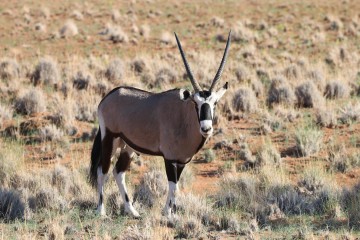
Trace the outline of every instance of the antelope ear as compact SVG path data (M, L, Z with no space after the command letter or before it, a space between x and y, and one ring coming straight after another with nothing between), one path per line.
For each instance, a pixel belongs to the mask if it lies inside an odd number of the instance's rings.
M219 100L224 94L227 90L228 88L228 82L226 82L222 88L217 91L216 96L217 94L217 99Z
M191 92L185 89L180 89L179 96L180 94L180 99L184 101L190 98L191 94Z

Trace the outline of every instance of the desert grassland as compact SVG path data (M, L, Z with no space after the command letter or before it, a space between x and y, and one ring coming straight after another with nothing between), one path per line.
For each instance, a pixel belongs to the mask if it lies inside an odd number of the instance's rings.
M163 1L157 0L139 1L30 1L0 1L0 235L1 239L242 239L354 239L360 236L360 38L360 3L351 0L289 1ZM176 87L191 88L172 32L177 32L195 76L202 86L208 87L220 62L229 29L232 29L232 44L221 82L229 81L230 88L217 107L216 130L212 138L185 169L181 179L176 218L168 219L160 215L167 192L167 182L162 158L142 156L133 160L126 182L142 219L133 219L125 215L117 187L112 175L107 183L105 197L108 217L102 218L95 213L97 201L96 191L86 182L92 142L98 127L96 109L101 98L114 87L124 85L158 92Z

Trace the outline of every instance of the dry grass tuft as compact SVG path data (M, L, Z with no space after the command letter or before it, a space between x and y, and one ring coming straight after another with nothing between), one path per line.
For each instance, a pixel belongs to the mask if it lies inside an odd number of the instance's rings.
M277 77L272 80L269 91L268 92L267 104L271 106L275 103L282 103L290 106L294 104L296 100L296 98L292 88L291 87L283 77Z
M338 123L337 116L336 112L332 109L320 109L320 110L316 112L316 124L322 127L332 128L336 127Z
M47 29L45 24L41 23L36 23L34 26L34 30L40 32L45 33Z
M127 43L129 42L129 38L128 36L123 30L120 26L116 26L114 27L110 27L109 34L109 40L110 40L114 43Z
M339 120L343 123L349 124L360 120L360 103L357 103L353 104L349 103L344 107L340 109L340 115Z
M63 131L59 129L54 125L46 125L40 129L40 137L42 141L50 141L57 142L62 140L64 136L64 135Z
M71 20L67 20L65 24L63 25L59 31L59 34L61 38L67 38L72 37L78 34L78 29L75 23Z
M139 31L140 35L144 37L145 40L148 40L150 38L150 34L151 30L149 26L145 24L143 25L141 25Z
M305 128L300 128L296 131L295 135L295 139L297 148L302 155L305 156L309 156L319 152L322 147L323 142L323 133L322 131L315 128L312 128L309 127Z
M6 221L23 220L25 218L26 208L26 204L23 196L17 191L2 189L0 189L0 219L2 219Z
M87 90L89 86L93 80L92 80L93 78L91 74L83 71L78 71L73 77L72 79L73 85L74 88L78 90Z
M58 69L57 64L52 58L41 58L35 68L34 72L31 75L30 81L36 86L42 84L48 85L51 86L57 86L58 82L59 82L60 76Z
M349 218L349 223L350 227L355 229L358 230L360 229L360 224L359 226L360 220L360 204L359 206L360 198L360 184L355 185L352 190L345 190L342 197L342 203L343 207L347 214Z
M4 121L12 119L13 115L13 110L9 107L3 104L0 104L0 128L2 128L4 123Z
M74 19L79 21L84 19L84 17L82 13L78 10L73 10L70 16L70 17L74 18Z
M220 28L224 27L224 23L225 23L224 19L223 19L219 17L216 16L210 19L210 24L215 27L222 27Z
M177 82L177 74L175 70L170 68L165 67L163 68L162 68L156 73L155 78L155 87L162 88L172 85Z
M18 78L20 75L20 67L18 63L14 60L10 59L2 59L0 63L0 78L3 80L12 80Z
M256 165L262 166L267 165L275 166L278 167L280 166L282 162L280 154L277 149L273 146L271 142L266 142L263 146L258 153L256 157Z
M255 94L252 89L246 87L242 87L236 91L233 97L232 102L232 106L235 111L238 112L240 111L252 113L256 112L258 109L258 103Z
M15 101L15 105L14 107L16 112L20 114L26 115L30 115L35 113L44 112L46 109L46 103L44 95L42 91L38 89L31 89L25 92L24 92L22 96L18 97Z
M348 87L345 83L338 81L335 80L328 83L325 88L324 96L329 99L333 99L344 98L349 97L350 92Z
M67 202L66 201L58 192L55 188L43 187L35 194L35 196L34 197L29 199L29 204L31 209L38 211L43 209L50 210L60 211L61 212L65 210L67 206Z
M124 74L124 65L121 59L117 58L115 59L113 59L109 64L105 72L105 77L111 82L115 84L119 84L119 80L121 80Z
M165 31L161 33L160 42L161 43L165 45L169 45L173 46L176 45L175 38L172 34L166 31Z
M312 82L308 81L307 82L300 84L295 90L295 94L297 98L297 106L300 107L310 108L315 107L319 107L324 106L325 101L322 95L317 88Z
M136 188L134 195L134 200L140 202L144 205L149 207L153 207L158 201L158 199L162 197L166 194L167 190L167 187L165 175L161 172L156 170L152 170L151 172L146 173L141 181L140 185Z

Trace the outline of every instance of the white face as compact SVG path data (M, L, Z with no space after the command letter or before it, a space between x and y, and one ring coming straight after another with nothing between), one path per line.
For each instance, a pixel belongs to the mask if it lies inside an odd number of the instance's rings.
M215 106L220 99L226 91L227 89L227 84L225 84L223 88L216 92L212 92L204 91L196 93L192 96L197 105L199 117L200 127L200 133L206 138L212 135L213 131L213 124L214 112Z

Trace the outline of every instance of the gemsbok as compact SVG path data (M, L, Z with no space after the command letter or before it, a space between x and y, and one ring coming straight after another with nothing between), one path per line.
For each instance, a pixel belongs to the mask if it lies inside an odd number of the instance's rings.
M203 90L194 78L179 40L175 32L177 44L189 78L194 89L194 94L184 89L175 89L158 93L153 93L130 87L118 87L109 92L101 101L98 108L99 129L93 144L89 177L90 183L97 188L99 198L98 207L98 213L105 216L104 197L104 184L107 178L112 158L117 149L120 148L120 154L114 167L113 173L121 194L125 207L125 212L135 217L140 216L133 206L125 184L125 173L129 168L132 157L137 153L164 157L169 190L163 214L170 215L175 212L176 206L175 196L177 191L177 183L185 166L200 149L213 133L213 122L215 106L228 88L227 82L218 91L214 90L222 74L229 50L231 34L230 30L220 65L209 90Z

